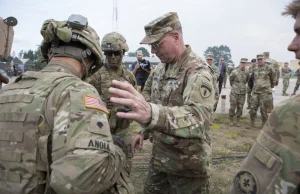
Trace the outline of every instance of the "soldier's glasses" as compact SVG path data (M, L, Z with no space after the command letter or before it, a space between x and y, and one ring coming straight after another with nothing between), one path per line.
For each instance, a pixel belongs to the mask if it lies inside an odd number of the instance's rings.
M156 43L149 44L150 47L154 49L158 49L163 42L173 34L169 34L171 35L166 36L164 39L159 42L154 42Z
M106 51L108 52L104 52L104 55L108 56L112 56L112 55L116 56L120 56L122 51Z

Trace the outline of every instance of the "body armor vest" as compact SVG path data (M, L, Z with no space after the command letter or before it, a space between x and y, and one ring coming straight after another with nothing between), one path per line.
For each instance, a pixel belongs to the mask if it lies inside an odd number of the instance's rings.
M63 81L72 78L79 79L73 75L61 72L27 72L16 79L15 83L8 85L0 91L0 193L7 194L49 193L48 179L49 179L51 159L51 138L51 134L53 123L49 125L47 121L47 116L45 116L45 110L48 97L56 86L63 83Z

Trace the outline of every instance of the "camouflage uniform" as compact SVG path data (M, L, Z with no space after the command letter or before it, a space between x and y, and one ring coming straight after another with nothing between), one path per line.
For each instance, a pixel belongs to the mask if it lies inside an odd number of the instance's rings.
M247 86L247 102L248 106L247 109L250 109L251 105L251 99L252 97L251 96L252 90L249 86L248 84ZM249 76L250 78L252 74L254 69L253 66L250 66L248 70L249 72Z
M280 74L280 70L278 62L270 58L266 58L265 61L265 63L271 67L273 69L274 73L274 86L277 86L279 82ZM263 54L268 57L269 56L269 52L264 52Z
M215 112L218 104L219 96L219 94L218 85L216 84L214 88L215 90L215 101L214 106L214 110ZM213 64L209 66L212 68L212 69L214 73L215 79L216 81L219 78L220 74L220 72L217 66ZM212 59L213 61L213 54L208 54L206 57L206 59ZM217 81L216 82L217 84Z
M51 60L41 72L26 72L16 79L14 83L6 86L0 92L0 124L1 128L0 139L0 148L1 152L0 163L1 168L0 193L11 194L27 193L32 194L53 193L76 194L89 193L94 194L102 193L114 184L119 178L120 172L125 164L125 156L121 148L113 144L113 139L109 128L107 116L108 112L94 87L82 81L79 72L71 65L62 61L55 61ZM48 53L50 44L55 38L55 41L64 39L68 43L72 41L69 35L76 34L82 35L82 31L69 26L66 22L59 22L52 20L47 20L43 25L41 32L44 38L41 48L46 60L57 56L72 55L72 46L66 45L62 46L52 45L52 51ZM99 65L103 58L99 43L99 38L93 29L88 26L83 28L86 36L77 41L87 49L77 48L80 54L86 52L84 58L93 52ZM57 52L61 46L66 53Z
M274 71L267 65L265 64L260 66L259 65L255 68L253 72L254 84L252 95L251 104L251 108L249 114L250 114L251 122L252 126L254 126L254 121L256 118L257 111L260 106L260 110L262 118L262 126L266 122L268 115L267 116L268 110L271 106L271 102L273 101L271 88L275 87L274 86ZM263 55L257 55L258 59L263 57Z
M278 62L270 58L266 58L268 59L265 59L265 63L272 68L272 69L274 73L274 85L273 87L278 85L280 76L280 71ZM269 95L271 95L269 99L272 99L268 104L269 104L269 106L267 110L268 113L270 113L273 109L274 106L273 101L272 94ZM268 57L269 57L269 52L264 52L264 55Z
M101 47L104 53L112 51L120 51L123 53L117 66L115 67L107 63L103 67L90 77L86 81L95 87L99 93L102 99L106 104L107 107L110 112L109 119L109 124L111 131L112 135L120 136L124 141L127 146L128 153L126 153L127 157L126 164L127 176L127 186L130 190L127 191L128 194L134 193L134 189L129 177L130 175L132 164L132 159L133 155L131 149L132 136L129 129L129 126L131 122L130 120L118 118L116 114L118 109L125 109L125 107L120 107L110 102L111 94L107 91L112 85L112 80L125 81L131 84L135 87L136 83L135 77L132 72L127 69L122 63L122 57L125 52L129 50L125 38L121 34L114 32L104 35L101 45Z
M289 82L291 75L291 69L288 67L283 67L282 70L283 86L282 96L283 95L288 95L286 92L288 88L289 84Z
M215 96L214 85L216 84L212 69L199 57L193 52L190 46L186 46L185 52L181 55L180 59L173 64L166 64L160 63L155 70L149 77L142 93L147 101L150 102L152 109L152 118L151 123L143 128L142 134L153 132L153 146L148 175L146 179L144 190L144 194L163 194L168 193L175 194L209 193L209 178L211 174L211 150L210 127L211 121L213 117L213 107ZM146 36L141 43L150 44L160 40L163 35L181 26L178 17L176 13L168 13L145 26Z
M300 83L300 68L298 69L297 69L294 75L297 76L297 79L293 94L294 95L297 93L295 92L299 89Z
M300 193L296 188L299 187L300 173L299 175L300 169L300 144L297 138L299 137L300 129L299 119L300 101L300 95L295 96L297 97L282 102L280 106L276 107L271 113L266 124L261 131L238 172L237 172L233 181L231 194L250 193L285 194Z
M229 114L231 122L232 123L233 116L237 115L237 121L239 122L240 117L242 116L243 108L245 102L246 94L246 85L249 79L249 72L245 69L244 69L239 68L234 70L231 74L229 79L230 79L231 90L230 95L230 105ZM244 58L243 60L242 58L241 63L245 63L247 62Z
M225 89L226 85L229 72L228 64L226 64L226 71L225 76L223 80L223 86Z
M299 120L300 122L300 95L299 95L283 102L271 112L271 113L266 124L259 134L247 157L242 164L241 168L234 178L231 192L232 194L249 193L283 194L299 194L300 192L300 142L299 140L300 128ZM294 0L287 6L283 15L290 15L296 18L295 29L299 28L299 22L300 0ZM298 51L298 33L290 45L295 53Z

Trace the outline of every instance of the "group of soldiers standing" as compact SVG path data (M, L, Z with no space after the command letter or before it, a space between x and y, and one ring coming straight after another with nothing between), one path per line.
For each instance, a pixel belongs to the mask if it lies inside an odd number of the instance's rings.
M133 74L122 65L122 59L128 48L124 35L114 32L105 35L101 42L95 30L88 25L87 18L80 15L71 15L67 21L45 20L40 31L43 38L40 51L48 64L44 69L38 72L27 71L0 91L0 193L18 194L22 193L37 194L46 193L69 194L135 194L134 188L130 178L131 162L135 149L142 149L143 142L151 133L153 146L149 164L149 169L144 188L144 194L205 194L210 192L210 182L212 158L212 151L210 126L214 117L213 111L218 100L219 92L217 88L218 68L213 65L213 55L206 55L207 63L192 50L191 45L184 45L182 27L176 12L169 12L147 24L144 28L146 35L140 43L151 46L151 52L159 57L161 62L149 77L141 94L136 89L136 81ZM297 114L289 119L289 115L299 111L299 95L286 104L291 109L275 109L270 120L251 149L247 158L233 180L232 193L259 193L259 189L264 193L275 193L275 189L289 185L288 191L294 191L299 181L299 151L298 122ZM272 88L278 84L279 70L275 63L267 58L267 54L257 54L257 66L248 71L245 67L247 59L241 58L239 67L230 74L231 93L230 124L236 114L238 124L247 93L247 82L251 91L250 122L253 128L258 106L261 110L263 125L267 120L267 115L273 108ZM128 129L132 120L142 125L140 130L133 139ZM286 14L294 15L300 12L300 0L294 0L298 5L287 9ZM293 40L290 50L295 52L298 48ZM287 162L282 159L292 159L294 163ZM288 114L278 114L282 110ZM106 63L102 64L106 56ZM287 167L282 168L284 162Z
M261 127L263 127L267 119L268 115L273 109L273 94L272 94L274 87L278 85L280 74L279 66L277 62L269 57L269 52L265 52L262 54L258 54L256 58L251 60L251 64L247 69L246 66L248 59L246 58L242 58L238 67L236 68L230 73L229 78L231 88L230 95L229 124L231 126L235 125L239 127L244 105L247 97L247 101L250 117L250 126L247 128L254 128L258 108L260 108L262 123ZM281 71L282 72L283 86L282 96L288 96L287 91L289 84L289 80L291 77L291 70L286 61ZM216 77L218 77L220 73L216 65L212 64L214 59L212 54L206 54L206 62L211 65ZM300 74L299 76L300 67L295 73L297 80L293 95L295 95L299 87ZM219 95L217 91L216 98L215 108L217 105ZM224 78L223 82L225 87L226 83ZM236 115L236 121L233 120Z

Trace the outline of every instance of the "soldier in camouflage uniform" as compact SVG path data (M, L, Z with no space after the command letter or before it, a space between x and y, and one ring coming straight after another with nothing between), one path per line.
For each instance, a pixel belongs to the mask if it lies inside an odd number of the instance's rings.
M223 87L226 88L227 79L229 74L229 68L227 63L225 64L226 66L226 71L225 76L223 80Z
M299 89L300 83L300 68L298 68L295 72L294 76L298 77L297 78L296 84L294 90L293 94L291 95L296 95L296 91Z
M288 88L289 84L289 82L291 75L291 70L288 66L288 63L286 62L285 61L284 66L282 69L283 86L283 88L282 96L288 96L288 94L286 92Z
M271 104L270 104L273 100L272 96L272 92L271 88L275 87L274 86L274 73L273 69L269 66L265 64L263 57L264 56L263 54L259 54L258 56L257 54L257 61L258 65L257 68L255 68L251 77L253 78L254 82L253 90L252 91L251 108L249 112L251 120L251 127L254 128L254 122L256 118L258 109L260 106L260 110L262 119L262 128L265 123L267 119L268 115L268 109L270 108Z
M264 55L264 60L266 64L270 66L273 70L275 74L274 75L274 86L277 86L279 82L280 74L280 70L278 62L270 58L269 57L270 53L269 52L265 52L263 53Z
M216 83L213 71L205 61L194 53L189 45L184 45L181 24L176 13L170 12L151 22L145 26L146 36L141 43L150 45L152 53L156 54L160 58L161 62L149 77L142 93L144 97L140 94L131 86L127 83L112 81L117 88L110 88L109 91L119 97L111 97L112 102L132 107L133 111L129 113L118 112L118 116L135 120L143 125L143 130L133 139L133 148L141 149L142 142L148 133L153 132L153 146L148 175L146 179L144 190L144 194L163 194L167 193L174 194L198 194L209 193L209 178L211 175L211 150L210 127L213 116L213 108L215 97L215 93L214 88Z
M251 107L251 97L252 89L249 85L249 84L248 82L247 89L247 102L248 106L247 109L250 109ZM252 59L251 61L251 65L248 69L249 73L249 77L251 77L252 74L254 69L256 68L256 59Z
M230 120L229 125L233 127L233 118L236 114L237 118L236 126L239 127L240 117L242 116L243 108L245 102L246 94L246 85L249 79L249 73L246 69L245 71L245 66L247 62L247 58L242 58L240 62L240 66L239 68L234 70L230 75L230 83L231 87L230 98L230 105L229 114Z
M124 152L125 146L121 139L112 137L107 118L108 111L95 88L89 84L81 81L101 65L104 57L101 50L97 33L88 25L85 17L78 15L71 15L68 21L46 20L43 24L41 31L43 38L41 49L43 57L48 61L48 65L41 72L26 72L19 77L11 84L2 89L0 93L0 147L1 151L0 164L1 168L0 193L11 194L27 193L32 194L55 193L62 194L80 194L84 193L97 194L104 192L120 179L120 173L124 168L126 160ZM119 146L114 146L114 139Z
M124 141L127 146L127 154L126 166L127 174L123 174L122 176L126 176L128 181L130 181L129 177L132 165L132 159L133 155L131 149L131 144L132 138L130 133L129 126L131 121L127 119L121 119L116 116L117 109L125 109L122 111L131 111L123 107L112 104L109 100L111 96L108 91L109 87L112 87L111 80L116 80L124 82L126 81L132 85L132 86L136 87L136 82L135 77L132 72L128 70L122 63L123 56L129 49L125 38L120 34L116 32L112 32L104 36L101 43L101 48L103 51L106 58L107 63L91 76L86 81L95 87L99 93L102 99L106 104L107 107L110 112L109 119L109 123L112 135L120 136ZM130 194L134 193L132 182L128 182L127 185L128 188L127 193ZM118 190L118 187L114 188Z
M287 100L282 103L272 111L265 126L261 131L238 172L236 174L232 186L231 194L250 193L255 193L259 194L263 193L270 194L300 194L300 140L299 142L300 127L299 123L300 119L300 94L295 97ZM288 15L292 15L296 20L295 28L296 36L288 48L291 51L295 52L297 59L300 59L300 52L299 48L300 40L299 32L300 24L300 19L299 15L300 11L300 0L293 0L283 14Z
M217 66L213 64L214 60L214 57L212 53L210 53L206 55L206 61L210 66L213 69L216 81L219 78L220 74L219 70ZM218 103L219 98L219 94L218 85L215 85L215 96L214 111L216 111Z

